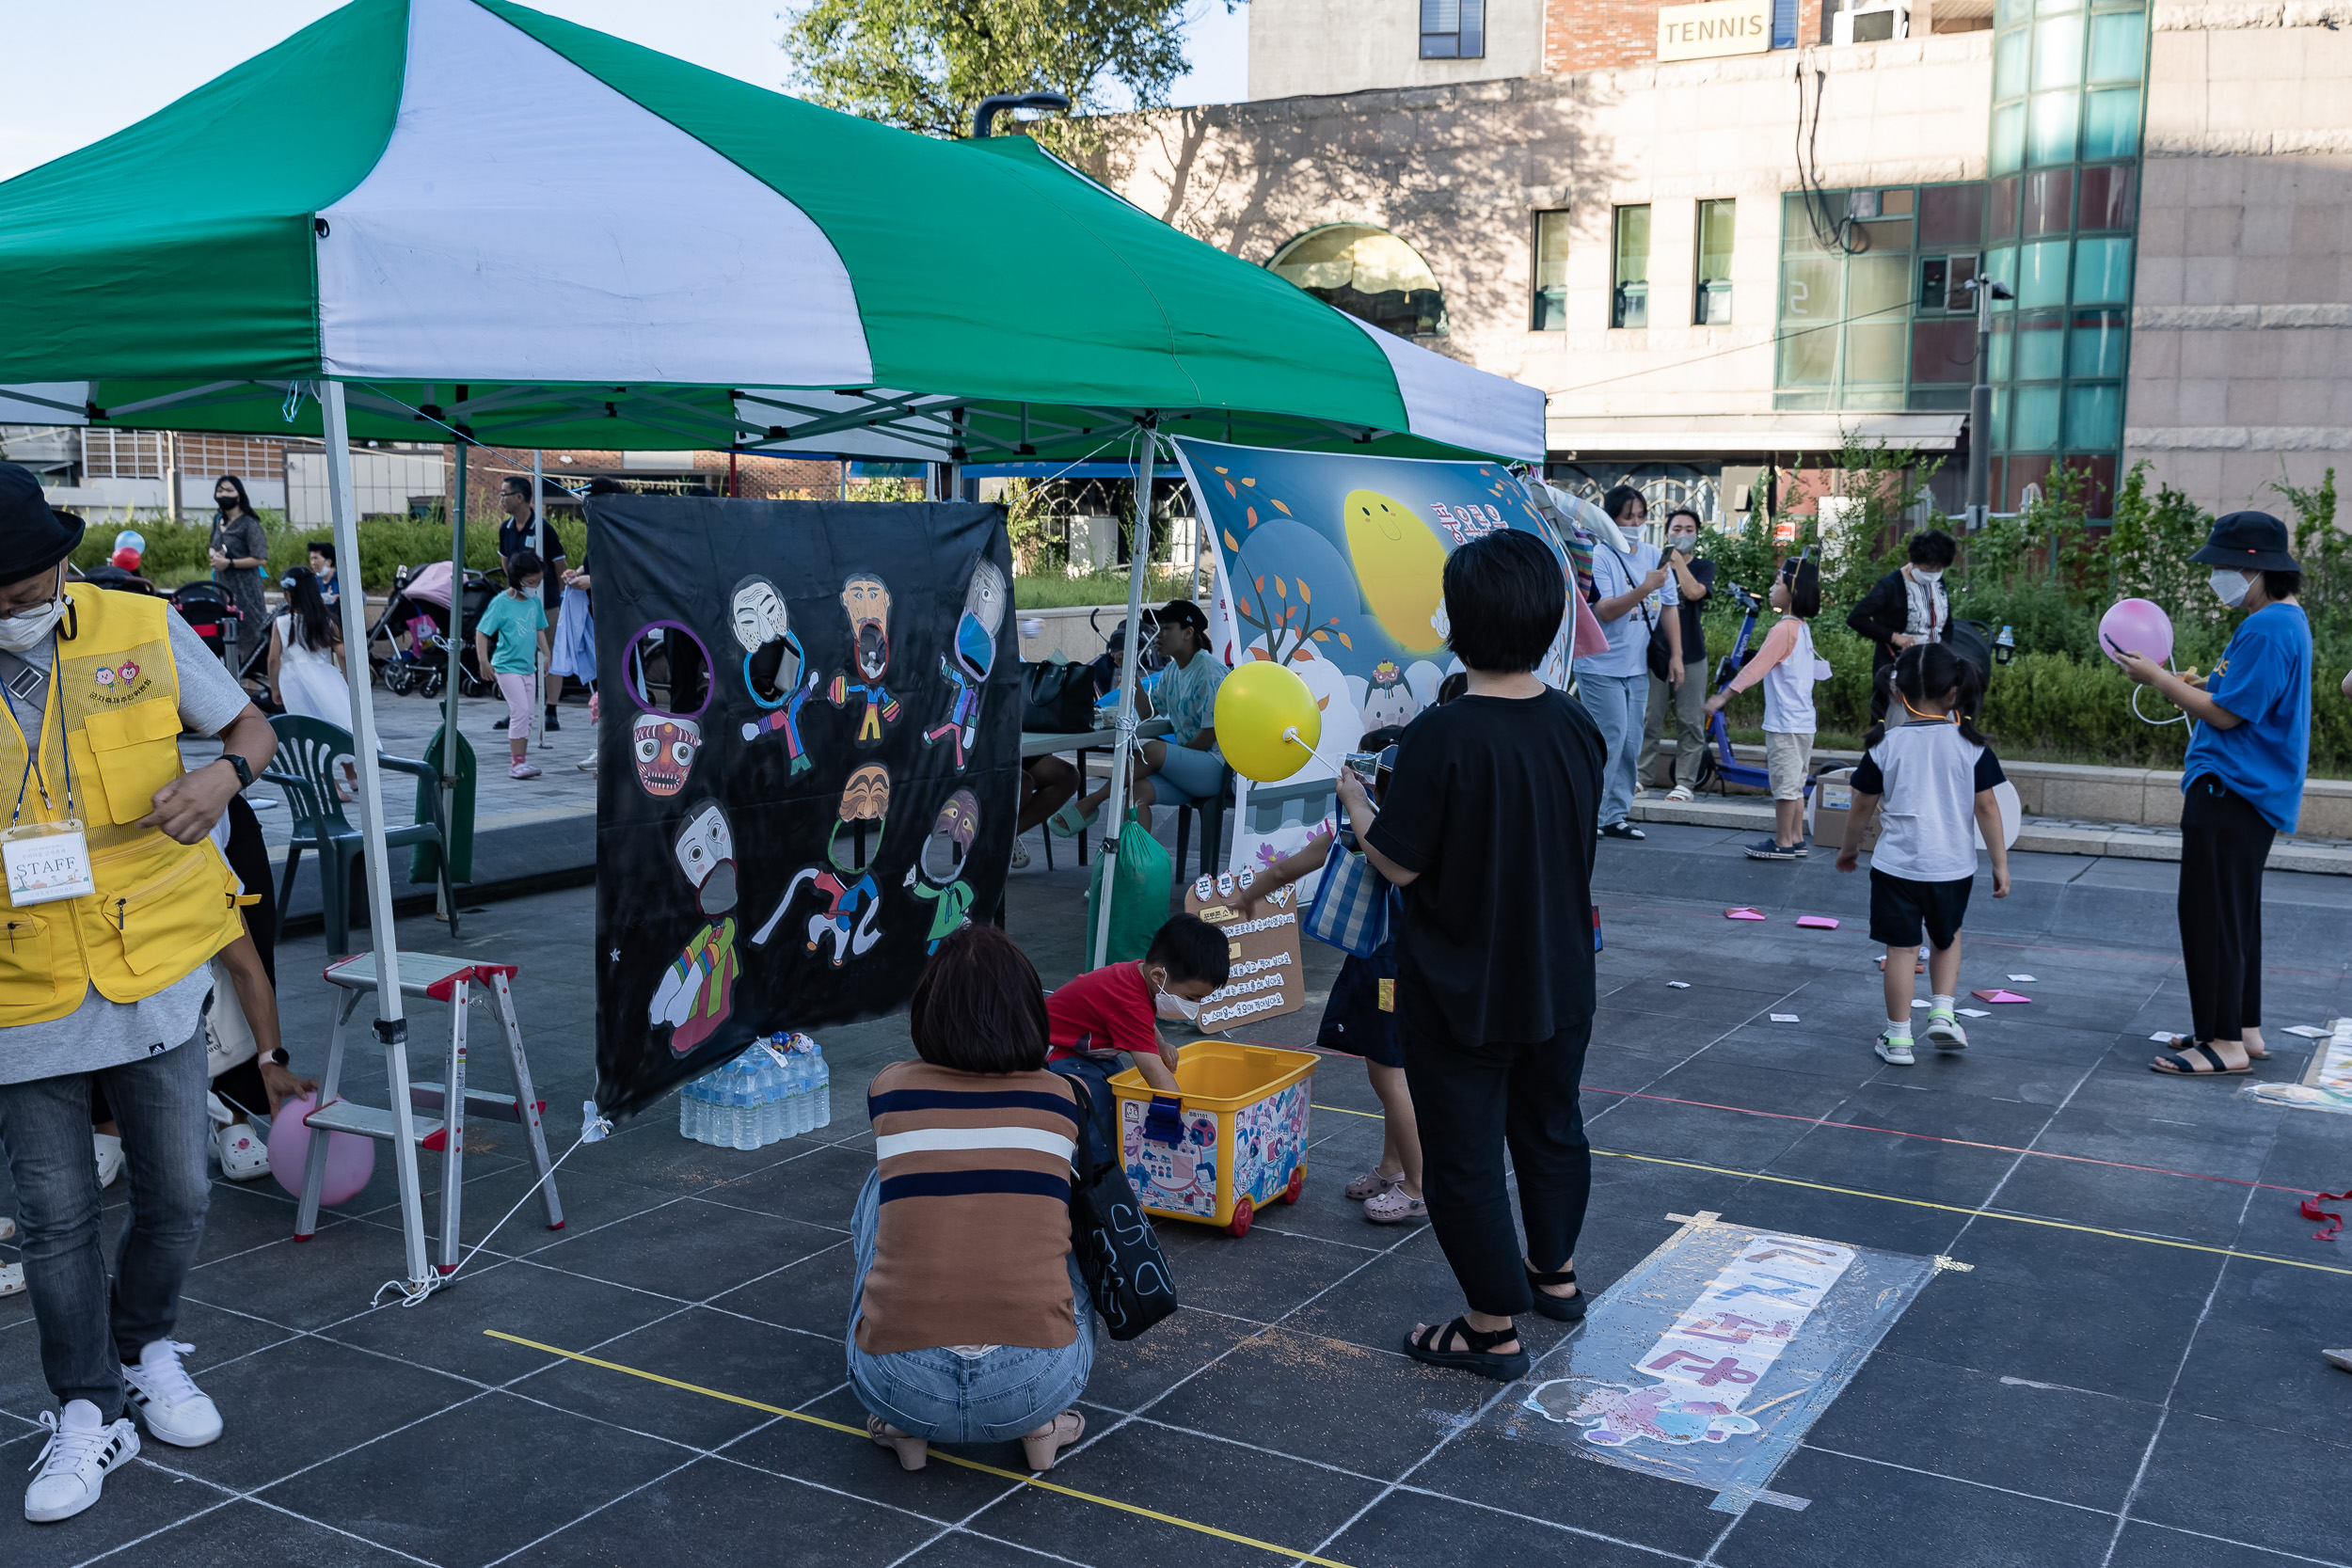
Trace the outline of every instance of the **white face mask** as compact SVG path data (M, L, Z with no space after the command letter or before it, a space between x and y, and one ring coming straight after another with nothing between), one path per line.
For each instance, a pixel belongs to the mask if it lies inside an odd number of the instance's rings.
M1943 574L1941 570L1930 570L1915 566L1912 569L1915 579L1927 586L1931 587L1938 583Z
M2250 578L2241 572L2217 568L2211 573L2210 579L2213 590L2226 607L2235 608L2241 605L2251 588Z
M67 602L62 593L42 605L0 617L0 649L22 654L40 646L47 641L63 617Z
M1200 1003L1177 996L1161 988L1160 984L1154 981L1155 1011L1159 1018L1174 1022L1192 1022L1197 1020L1200 1006Z

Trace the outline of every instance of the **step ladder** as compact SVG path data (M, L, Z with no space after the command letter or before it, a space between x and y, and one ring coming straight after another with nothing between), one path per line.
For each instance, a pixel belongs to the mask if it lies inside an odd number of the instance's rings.
M447 1276L459 1266L465 1120L470 1116L515 1123L526 1128L549 1230L565 1225L543 1129L544 1101L535 1097L509 987L516 967L403 951L398 958L401 994L449 1004L451 1030L444 1079L437 1083L410 1081L405 1043L386 1043L385 1055L390 1101L408 1107L405 1137L396 1125L393 1110L349 1102L340 1095L348 1022L358 1006L380 988L373 951L341 959L326 968L323 978L345 991L338 1008L318 1106L305 1120L312 1134L293 1240L306 1242L316 1232L328 1134L340 1131L392 1143L410 1281L424 1280L427 1262L417 1148L443 1153L437 1271ZM469 1006L484 999L494 1001L503 1031L514 1086L512 1096L472 1088L467 1083Z

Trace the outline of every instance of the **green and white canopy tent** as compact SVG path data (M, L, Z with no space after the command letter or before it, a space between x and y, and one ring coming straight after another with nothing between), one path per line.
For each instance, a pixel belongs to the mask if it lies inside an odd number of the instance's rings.
M1543 395L1372 329L1257 267L1173 230L1021 137L944 142L839 115L501 0L357 0L130 129L0 184L0 420L323 436L339 551L358 560L348 439L473 440L513 447L711 448L955 462L1075 460L1133 440L1141 459L1118 779L1134 726L1133 686L1153 429L1268 446L1535 459L1544 451ZM354 685L352 714L383 1018L401 1017L380 779L367 687ZM364 646L364 597L342 599L346 645ZM422 1237L410 1227L409 1282L426 1288Z

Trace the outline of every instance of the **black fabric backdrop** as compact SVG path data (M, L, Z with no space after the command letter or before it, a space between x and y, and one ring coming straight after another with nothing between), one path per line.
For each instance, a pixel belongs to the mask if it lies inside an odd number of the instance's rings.
M597 1105L609 1115L628 1115L775 1030L808 1030L884 1014L906 1002L937 933L993 912L1001 895L1017 809L1021 695L1009 546L1001 508L965 503L835 503L613 496L587 503L599 674ZM878 681L867 678L879 640L868 626L862 649L845 601L845 584L868 578L886 589L886 663ZM887 772L887 811L874 823L876 768ZM861 611L881 608L869 581L854 590Z

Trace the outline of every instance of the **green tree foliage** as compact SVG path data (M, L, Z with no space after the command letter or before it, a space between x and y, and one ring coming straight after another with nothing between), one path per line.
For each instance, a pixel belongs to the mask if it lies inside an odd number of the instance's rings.
M977 103L991 94L1051 91L1068 95L1077 115L1165 105L1169 87L1186 69L1181 34L1185 0L814 0L791 18L782 43L794 67L796 89L830 107L942 138L968 135ZM1086 150L1084 129L1071 120L1053 118L1033 127L1041 141L1067 154Z

